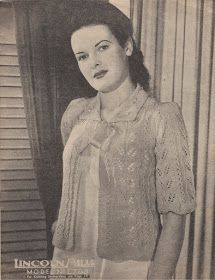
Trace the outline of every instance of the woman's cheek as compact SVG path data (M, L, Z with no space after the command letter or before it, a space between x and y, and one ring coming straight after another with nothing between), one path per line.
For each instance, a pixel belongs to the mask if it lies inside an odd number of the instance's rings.
M86 66L85 66L81 64L79 64L79 68L83 76L88 80L89 78L89 71Z

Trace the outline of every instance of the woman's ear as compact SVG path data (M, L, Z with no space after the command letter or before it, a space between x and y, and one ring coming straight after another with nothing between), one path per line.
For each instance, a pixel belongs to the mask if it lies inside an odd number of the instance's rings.
M125 52L127 56L131 56L133 52L133 41L131 37L129 37L125 44Z

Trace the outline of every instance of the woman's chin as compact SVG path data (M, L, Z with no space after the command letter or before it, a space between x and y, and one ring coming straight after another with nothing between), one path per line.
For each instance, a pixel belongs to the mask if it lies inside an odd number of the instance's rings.
M110 91L110 87L106 85L103 85L99 84L101 85L96 84L95 86L95 84L91 84L92 87L96 90L100 92L109 92Z
M103 93L108 93L113 91L117 89L119 86L118 84L112 85L108 84L108 85L104 83L105 84L99 84L101 85L96 84L95 86L95 84L91 84L92 87L96 90Z

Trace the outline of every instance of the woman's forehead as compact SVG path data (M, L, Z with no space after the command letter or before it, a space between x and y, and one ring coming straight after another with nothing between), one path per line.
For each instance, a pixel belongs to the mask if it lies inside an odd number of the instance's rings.
M71 37L71 45L74 52L77 52L81 48L95 47L95 45L99 42L103 40L107 40L112 42L115 38L109 28L105 25L92 25L84 27L74 32Z

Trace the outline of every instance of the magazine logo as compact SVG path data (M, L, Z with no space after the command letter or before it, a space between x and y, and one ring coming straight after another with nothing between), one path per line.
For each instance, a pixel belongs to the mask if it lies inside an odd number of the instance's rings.
M67 260L55 260L57 261L49 260L26 260L14 259L16 269L26 269L26 279L49 279L50 277L54 279L55 278L57 279L65 277L68 278L90 278L90 270L94 269L95 265L95 260L85 259L77 259L71 258Z
M19 269L28 268L44 268L69 268L73 267L85 268L94 267L95 265L95 260L91 259L78 259L70 258L66 260L55 260L57 261L49 260L26 260L14 259L15 264L15 268Z
M17 269L24 268L50 268L51 266L51 262L48 260L24 260L14 259L15 263L15 268L19 268Z

